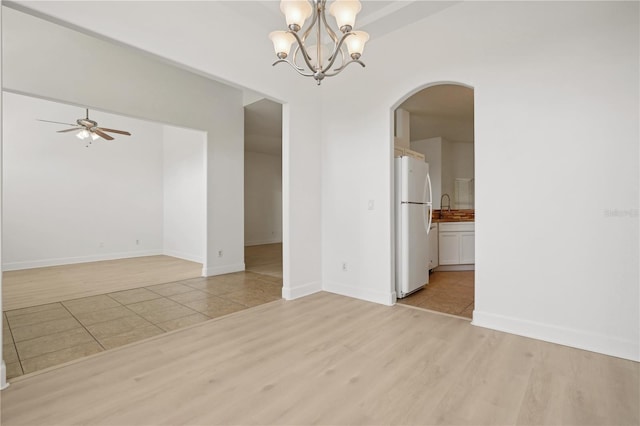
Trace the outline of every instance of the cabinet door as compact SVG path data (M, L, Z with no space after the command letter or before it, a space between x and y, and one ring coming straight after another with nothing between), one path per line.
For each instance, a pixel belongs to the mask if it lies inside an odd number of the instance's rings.
M460 232L460 264L475 264L475 232Z
M458 232L441 232L439 235L439 265L454 265L460 263L459 234Z

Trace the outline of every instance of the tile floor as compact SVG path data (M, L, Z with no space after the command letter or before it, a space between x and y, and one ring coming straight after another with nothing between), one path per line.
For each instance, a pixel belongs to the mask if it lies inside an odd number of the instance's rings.
M442 312L467 318L472 318L474 306L474 271L456 271L454 272L433 272L430 276L429 283L426 287L407 297L398 300L398 303L419 307L435 311Z
M282 288L282 278L248 272L230 274L206 278L197 278L54 303L3 312L3 347L8 379L76 359L210 319L280 299Z

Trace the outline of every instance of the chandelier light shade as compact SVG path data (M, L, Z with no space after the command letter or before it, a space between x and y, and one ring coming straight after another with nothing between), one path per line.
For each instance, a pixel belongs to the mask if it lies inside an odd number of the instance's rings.
M292 44L296 41L293 35L286 31L272 31L269 36L274 45L274 49L276 54L279 59L285 59L289 54Z
M365 43L369 40L369 35L362 31L354 31L356 16L361 11L361 4L359 0L334 0L329 8L330 15L334 17L340 34L336 34L327 21L326 14L326 6L327 0L281 0L280 9L285 16L288 30L270 32L269 37L273 43L277 59L273 65L283 62L287 63L300 74L307 77L313 77L319 86L325 77L337 75L348 65L355 62L364 68L365 64L359 60L363 52ZM305 22L310 18L309 24L305 27ZM291 55L292 45L294 49Z
M280 9L285 16L288 28L295 27L299 29L303 26L306 19L310 17L312 13L312 8L310 4L307 0L281 0Z
M369 39L368 33L360 31L353 31L352 33L353 35L346 40L346 42L349 54L352 58L358 59L362 54L366 43Z
M350 31L355 25L355 20L357 13L359 13L361 9L360 1L354 0L335 0L328 11L335 19L340 30L344 32L343 28L348 27Z

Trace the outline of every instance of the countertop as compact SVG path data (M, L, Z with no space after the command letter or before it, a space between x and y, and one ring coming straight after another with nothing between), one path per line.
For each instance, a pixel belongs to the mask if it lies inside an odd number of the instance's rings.
M432 218L432 222L436 223L443 222L475 222L475 209L465 209L457 210L451 209L453 210L443 210L441 215L441 210L433 210Z

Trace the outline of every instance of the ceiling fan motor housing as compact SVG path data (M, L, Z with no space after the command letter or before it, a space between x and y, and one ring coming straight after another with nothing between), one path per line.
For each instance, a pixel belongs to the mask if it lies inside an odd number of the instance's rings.
M77 120L78 125L88 128L92 128L97 126L97 122L94 121L87 118L83 118Z

